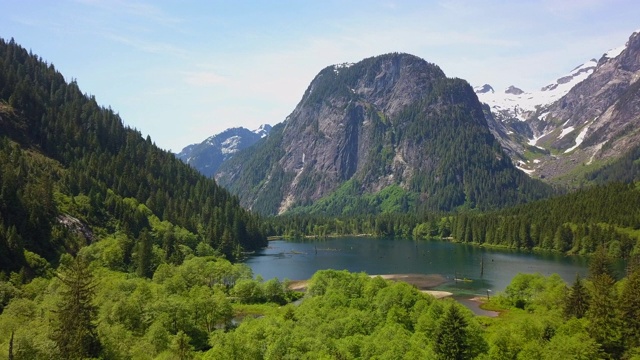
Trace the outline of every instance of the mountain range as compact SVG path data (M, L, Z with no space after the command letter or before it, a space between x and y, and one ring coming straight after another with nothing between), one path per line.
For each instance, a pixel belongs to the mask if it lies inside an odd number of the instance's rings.
M494 133L521 169L531 175L574 187L582 183L584 173L598 168L620 157L638 144L640 115L639 109L640 65L640 32L634 32L625 45L605 52L597 61L593 59L577 67L565 76L535 92L527 93L510 88L503 93L495 93L489 84L475 88L478 98L489 105L491 114L488 118L495 129Z
M436 66L407 54L390 54L363 60L358 63L329 66L318 74L291 115L274 127L273 139L267 138L252 149L238 152L255 143L256 137L248 130L231 129L184 149L178 156L208 176L213 176L239 196L244 206L269 214L292 211L336 213L353 211L345 203L357 203L360 210L380 211L418 206L449 210L456 207L497 206L500 202L480 203L469 195L469 178L453 168L465 160L453 161L424 143L425 133L430 130L430 140L441 141L446 132L439 128L454 124L446 120L454 108L466 107L467 121L477 116L479 109L484 113L484 121L477 119L473 124L493 135L517 169L532 177L560 186L573 188L585 184L586 175L630 152L639 141L638 91L640 35L635 31L624 46L618 46L576 67L563 76L536 91L524 91L514 85L498 93L489 83L473 88L480 105L463 91L455 94L466 104L441 99L445 75ZM454 136L445 141L453 148L463 141L473 147L492 146L490 142L478 143L454 129ZM446 187L448 201L437 200ZM365 196L366 201L344 199ZM505 203L519 202L517 195ZM427 98L442 106L432 113L436 107ZM486 166L484 159L473 166ZM456 176L443 176L448 171ZM242 148L235 143L248 144ZM232 160L236 154L241 160Z

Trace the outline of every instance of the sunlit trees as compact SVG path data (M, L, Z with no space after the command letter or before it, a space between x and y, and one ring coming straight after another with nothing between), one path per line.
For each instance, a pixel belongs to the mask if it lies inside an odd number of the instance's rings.
M584 285L578 273L575 280L568 294L565 301L564 308L564 313L566 317L575 317L579 319L585 316L588 309L589 303L589 296L588 291Z
M434 350L440 359L446 359L459 360L471 358L470 349L468 342L467 326L468 324L458 308L456 304L451 304L445 312L436 331L434 339Z
M87 261L81 257L69 260L59 272L58 277L65 287L61 292L61 300L57 307L57 321L53 330L53 338L63 359L77 359L94 358L99 356L101 349L100 341L97 335L95 321L97 308L93 303L95 284Z

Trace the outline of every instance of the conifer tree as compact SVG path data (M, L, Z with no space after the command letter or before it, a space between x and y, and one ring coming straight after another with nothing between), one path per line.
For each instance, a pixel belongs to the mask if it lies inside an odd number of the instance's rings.
M630 265L629 274L622 290L619 307L621 312L621 317L624 325L623 328L623 332L627 348L640 347L640 264L635 264L631 266ZM629 261L632 263L635 261L631 260Z
M596 250L591 258L589 262L589 279L593 281L597 277L601 275L608 275L611 279L615 279L615 273L613 269L611 258L607 255L606 248L601 244Z
M151 235L146 228L141 231L137 246L137 274L142 277L150 278L153 274L152 267L152 242Z
M63 284L64 288L61 292L61 300L57 307L57 322L54 327L53 338L63 359L82 359L99 357L101 347L94 322L97 314L97 309L92 303L95 285L87 260L79 256L62 266L57 276Z
M456 305L451 304L444 315L435 333L434 342L434 349L439 359L465 359L469 358L470 347L468 343L467 322Z
M574 283L570 290L568 295L565 300L564 314L568 318L572 317L581 318L585 315L588 309L589 303L589 296L588 291L585 287L581 279L579 274L576 274L576 278Z

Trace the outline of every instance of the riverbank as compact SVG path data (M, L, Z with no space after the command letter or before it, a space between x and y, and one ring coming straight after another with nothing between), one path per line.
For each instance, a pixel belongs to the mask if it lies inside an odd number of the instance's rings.
M385 274L381 275L368 275L373 278L378 276L386 280L404 282L414 286L419 290L424 293L430 294L436 298L441 298L453 296L452 292L433 290L432 289L447 282L447 280L444 276L437 274ZM309 280L294 280L289 283L289 289L295 291L299 291L303 292L307 290Z

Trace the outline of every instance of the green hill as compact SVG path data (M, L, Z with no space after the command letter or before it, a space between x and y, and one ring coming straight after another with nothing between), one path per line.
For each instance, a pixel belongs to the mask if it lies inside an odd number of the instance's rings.
M11 41L0 41L0 271L36 271L42 261L56 263L61 253L75 253L82 246L113 234L121 234L118 246L125 265L135 267L134 258L144 256L138 248L142 240L150 242L145 248L148 256L160 256L177 261L202 242L232 259L240 253L264 246L266 241L258 218L240 207L238 199L167 152L156 147L148 136L145 140L139 131L126 126L113 110L99 106L95 98L82 93L75 82L67 83L55 67Z

